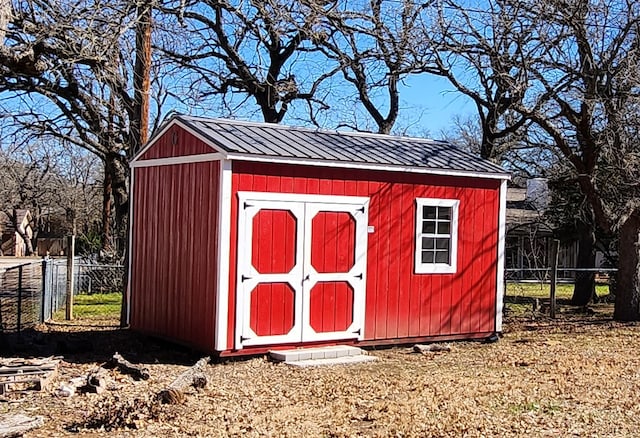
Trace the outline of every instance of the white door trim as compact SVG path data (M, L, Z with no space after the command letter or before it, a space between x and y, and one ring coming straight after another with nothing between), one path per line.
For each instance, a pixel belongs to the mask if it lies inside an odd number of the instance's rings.
M249 200L258 201L277 201L285 203L286 202L303 202L345 204L368 204L369 200L369 197L346 196L340 195L323 195L307 194L285 193L261 192L256 192L238 191L238 197L241 202Z
M236 293L236 315L235 348L240 349L246 346L285 343L294 343L355 338L364 339L364 321L366 290L367 244L367 234L369 197L246 192L240 191L238 195L238 237ZM289 210L296 218L296 262L291 271L283 274L259 274L252 265L253 218L261 209ZM319 211L347 212L353 216L356 223L354 252L355 258L353 267L347 273L317 273L311 265L311 221ZM265 280L288 283L295 293L294 313L295 317L293 329L285 335L269 336L257 336L250 327L250 305L249 294L257 285ZM353 289L353 321L350 327L343 332L316 333L310 325L310 290L318 281L346 281ZM308 273L309 281L304 280Z

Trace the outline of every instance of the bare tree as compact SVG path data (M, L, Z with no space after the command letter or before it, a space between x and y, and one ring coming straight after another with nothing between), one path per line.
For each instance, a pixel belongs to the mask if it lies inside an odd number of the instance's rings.
M220 102L221 112L232 117L250 100L254 101L265 122L280 123L294 103L300 102L308 107L311 120L316 108L325 108L325 104L316 97L320 84L336 71L325 64L318 66L314 41L317 37L315 28L318 17L329 3L312 0L297 2L276 0L236 2L225 0L176 0L165 2L161 9L167 21L172 16L175 23L173 35L181 28L184 36L179 42L174 36L158 39L159 50L173 60L175 68L185 72L187 85L179 99L187 100L191 107L208 107L213 102Z
M124 234L128 205L128 169L127 158L139 147L141 140L141 122L139 98L133 92L133 59L137 18L135 5L128 0L96 3L90 0L59 0L46 2L38 0L16 1L6 32L5 43L0 52L0 91L5 99L2 104L5 114L10 115L12 126L17 129L26 129L35 137L46 134L86 149L100 158L104 165L105 183L104 201L105 229L111 220L111 199L114 199L115 223L119 234ZM105 236L105 243L110 240Z
M0 176L3 182L0 188L0 211L4 212L11 220L14 228L26 243L26 255L34 255L35 245L39 233L49 228L51 218L63 218L67 211L72 211L77 219L80 230L85 232L92 228L98 215L99 194L101 183L101 175L97 171L96 158L86 151L80 152L69 146L42 138L39 143L22 144L11 142L0 148ZM30 237L19 228L17 211L30 211L30 224L34 234ZM67 224L66 228L70 231L71 225Z
M640 320L640 281L638 236L640 231L640 207L637 180L632 177L639 164L637 126L630 117L635 112L628 109L637 107L640 89L640 73L636 67L640 57L640 6L635 2L604 0L582 0L577 2L551 1L542 9L529 3L528 16L542 17L549 26L544 33L538 33L542 49L538 60L529 71L536 85L530 88L529 98L517 109L543 129L574 170L579 187L588 202L596 225L605 232L617 231L619 238L619 253L615 318L621 320ZM609 176L603 181L601 166L608 166ZM611 192L611 182L618 182L618 188Z
M335 2L335 6L325 11L322 17L319 36L317 40L324 54L331 64L338 65L343 79L355 93L351 110L353 114L353 106L364 108L366 115L374 122L376 132L387 134L391 132L400 114L400 87L403 80L410 76L430 71L434 68L429 48L426 40L420 38L420 26L427 10L431 7L429 2L422 4L407 0L398 1L370 0L369 1ZM352 120L348 120L348 112L339 115L340 120L339 127L348 127L355 130L363 130L362 121L356 114ZM335 98L343 100L351 93L343 88L337 88L345 94Z
M475 60L479 71L487 70L488 85L494 82L508 100L510 110L537 125L555 152L573 171L580 189L592 210L595 223L605 232L617 231L619 238L619 258L615 318L621 320L640 320L640 207L636 180L631 177L638 166L638 139L629 110L637 107L640 88L640 73L637 68L640 55L640 3L621 0L551 0L547 2L496 0L485 10L466 11L448 2L449 7L470 17L456 32L460 37L460 49L451 52L454 59ZM492 45L497 35L510 35L506 44ZM600 165L606 165L608 177L602 180ZM492 59L498 59L501 68L495 69ZM506 20L508 27L495 26ZM611 186L613 181L618 183L614 191ZM478 43L465 44L470 39Z
M523 99L528 86L528 66L537 47L536 35L532 30L539 24L535 17L522 17L520 3L507 1L489 1L480 8L458 0L439 0L430 20L423 22L421 39L428 41L436 67L432 72L447 79L457 91L469 97L476 106L480 127L480 139L479 152L482 157L500 162L504 154L517 144L521 144L522 130L527 123L527 119L513 110L513 105Z

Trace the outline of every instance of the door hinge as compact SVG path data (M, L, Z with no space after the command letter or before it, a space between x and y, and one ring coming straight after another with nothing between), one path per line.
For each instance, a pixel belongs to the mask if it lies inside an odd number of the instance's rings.
M253 277L248 277L244 275L241 276L241 281L244 282L246 280L248 280L252 278Z
M360 212L365 213L365 208L363 205L361 208L357 209L357 211L362 211Z
M359 329L357 330L352 332L352 333L360 335L361 333L361 329Z
M252 204L249 204L245 201L243 205L243 208L246 209L250 207L254 207L253 206Z
M354 276L354 277L359 279L362 280L363 278L363 274L361 273L359 274Z
M240 337L240 341L243 342L250 339L252 338L241 336Z

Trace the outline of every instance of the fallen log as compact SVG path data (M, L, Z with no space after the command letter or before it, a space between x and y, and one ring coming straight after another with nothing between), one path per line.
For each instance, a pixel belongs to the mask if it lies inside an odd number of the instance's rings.
M416 344L413 348L414 352L424 353L427 352L450 352L451 348L448 344L429 344L425 345L421 344Z
M202 388L206 386L207 382L207 378L205 372L206 365L210 362L210 357L205 357L196 362L194 365L180 375L167 387L158 393L157 397L162 403L171 404L177 404L184 401L184 390L192 386L198 388Z
M42 426L44 424L44 420L42 416L30 417L20 414L14 414L16 415L11 415L0 417L0 438L6 438L21 437L24 433Z
M132 363L124 359L120 354L116 352L112 358L112 364L119 369L123 373L132 375L135 378L139 380L146 380L150 378L150 374L148 368L141 365L132 364Z

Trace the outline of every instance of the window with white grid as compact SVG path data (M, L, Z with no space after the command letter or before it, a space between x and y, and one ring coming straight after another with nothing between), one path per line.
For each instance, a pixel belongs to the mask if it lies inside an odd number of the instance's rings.
M458 215L459 200L430 198L416 198L416 222L415 273L456 273L457 251Z

